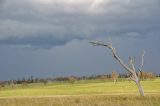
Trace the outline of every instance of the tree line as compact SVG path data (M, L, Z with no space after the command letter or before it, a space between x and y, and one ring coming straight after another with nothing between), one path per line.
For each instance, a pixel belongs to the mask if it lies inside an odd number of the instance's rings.
M64 82L75 83L76 81L85 80L92 80L96 79L105 80L113 81L115 85L118 78L122 78L126 79L130 77L129 76L127 73L119 73L115 71L112 71L112 73L108 74L95 75L85 76L72 76L74 75L70 76L61 77L51 78L52 77L48 78L37 78L33 76L31 76L27 78L23 77L24 78L19 78L15 80L8 80L2 81L1 79L0 83L0 87L3 87L7 85L11 85L12 86L16 84L22 84L24 86L28 84L35 83L43 83L45 85L49 82ZM160 77L160 74L157 74L155 73L142 71L140 76L142 80L153 80L157 77Z

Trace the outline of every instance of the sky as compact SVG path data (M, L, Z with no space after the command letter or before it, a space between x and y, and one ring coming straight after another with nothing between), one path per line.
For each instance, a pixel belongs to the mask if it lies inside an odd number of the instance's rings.
M126 71L113 59L111 52L106 48L98 46L94 47L87 42L92 41L100 41L107 44L107 43L112 42L113 46L116 48L118 53L127 65L128 63L128 59L131 55L136 57L136 68L140 67L142 50L146 50L145 59L144 70L159 73L160 69L159 61L160 59L159 52L160 54L160 11L160 0L0 0L0 80L6 80L32 76L45 78L48 77L52 77L76 75L77 76L90 75L111 73L114 70L120 73L125 73Z

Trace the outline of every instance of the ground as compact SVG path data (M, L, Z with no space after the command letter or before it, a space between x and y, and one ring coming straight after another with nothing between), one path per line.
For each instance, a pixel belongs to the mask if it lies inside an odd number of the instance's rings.
M125 80L123 81L122 79L118 81L116 85L114 85L114 83L110 81L100 80L84 80L76 82L74 84L63 82L48 83L47 85L39 84L31 84L23 86L21 85L16 85L12 88L11 86L7 86L3 88L0 88L0 106L137 106L160 106L160 78L156 78L158 79L143 81L141 82L145 92L145 97L141 97L139 94L137 87L133 82L130 82Z

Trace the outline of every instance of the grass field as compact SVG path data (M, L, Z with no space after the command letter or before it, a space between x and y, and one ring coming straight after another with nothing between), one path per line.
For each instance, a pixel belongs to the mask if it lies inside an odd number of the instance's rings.
M128 81L120 81L115 85L114 86L113 82L100 80L95 80L79 81L73 84L62 82L54 83L50 83L46 85L40 84L32 84L28 85L25 87L21 85L16 85L12 88L9 86L3 87L5 88L0 88L0 106L64 106L116 106L136 106L134 105L141 106L160 106L160 79L156 79L152 81L142 81L142 83L145 93L146 97L141 97L139 94L137 87L135 84Z

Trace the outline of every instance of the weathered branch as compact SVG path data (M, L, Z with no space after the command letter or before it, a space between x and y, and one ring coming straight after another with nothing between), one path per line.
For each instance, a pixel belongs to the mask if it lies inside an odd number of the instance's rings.
M140 78L143 70L144 62L144 56L146 52L143 50L142 53L141 60L141 64L139 69L138 67L138 72L139 70L138 75L139 80Z
M115 48L111 46L113 45L112 44L106 45L106 44L95 41L89 43L93 43L91 44L98 46L99 45L104 46L110 49L111 49L113 56L123 67L124 68L130 73L133 74L134 73L133 70L128 67L122 60L118 55Z
M146 52L143 50L142 53L142 60L141 65L141 69L143 69L144 63L144 56Z
M135 57L133 58L130 57L129 60L129 62L131 66L133 71L136 72L135 66L134 61L135 63Z
M106 44L95 41L91 41L93 42L88 42L94 45L92 46L100 46L98 45L104 46L110 49L111 49L110 45L106 45Z

